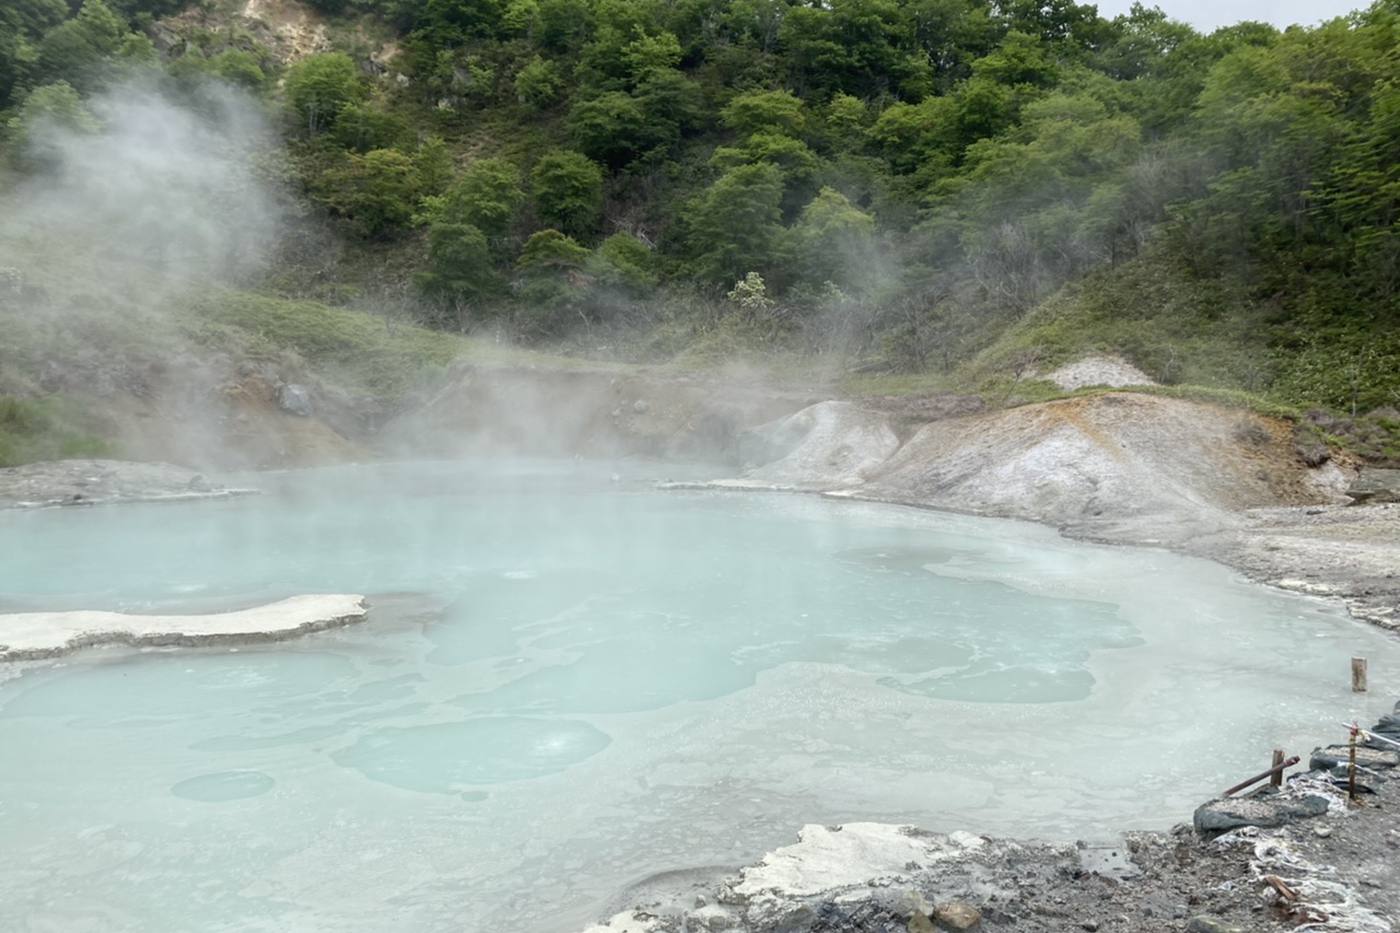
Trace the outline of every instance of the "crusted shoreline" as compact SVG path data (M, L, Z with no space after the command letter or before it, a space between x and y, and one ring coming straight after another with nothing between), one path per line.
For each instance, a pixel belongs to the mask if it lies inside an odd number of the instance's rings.
M937 930L1078 931L1185 931L1189 933L1261 933L1292 928L1387 933L1400 921L1400 784L1394 772L1400 758L1383 739L1373 739L1360 749L1366 765L1358 804L1349 803L1336 748L1315 750L1307 771L1294 775L1281 787L1203 803L1192 821L1165 832L1129 832L1110 845L1063 844L977 836L966 832L932 833L914 827L872 823L803 827L797 840L738 870L715 869L667 873L642 882L623 893L585 933L681 933L720 930L747 933L932 933ZM1391 739L1400 738L1400 706L1378 724Z
M90 610L0 614L0 663L51 659L89 647L104 645L123 645L129 647L195 647L218 644L242 644L284 640L361 621L368 615L364 596L348 594L301 595L257 607L227 612L192 615L142 615Z
M1161 518L1153 515L1140 523L1128 518L1108 523L1055 523L1014 514L928 503L914 498L865 494L857 489L820 493L826 497L874 502L978 516L1035 521L1050 526L1067 539L1114 546L1157 547L1188 556L1208 559L1236 570L1252 582L1300 594L1338 601L1353 618L1392 632L1400 631L1400 504L1326 505L1251 510L1238 515L1231 525L1194 528L1187 522L1174 534L1162 536Z
M42 462L0 470L0 509L21 509L86 506L134 502L163 502L232 497L256 494L256 489L224 486L210 481L201 473L171 464L112 460L64 460Z

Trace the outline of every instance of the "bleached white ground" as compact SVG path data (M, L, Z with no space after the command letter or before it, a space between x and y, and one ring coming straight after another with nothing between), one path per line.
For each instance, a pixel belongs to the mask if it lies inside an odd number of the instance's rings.
M1156 382L1136 367L1121 358L1106 356L1090 356L1058 368L1042 377L1063 389L1070 390L1092 386L1122 387L1140 385L1156 385Z
M262 606L230 612L195 615L140 615L102 611L31 612L0 615L0 662L54 657L84 647L102 644L124 644L132 646L195 645L219 641L254 640L275 640L363 620L367 612L363 596L347 594L300 595Z
M856 822L834 827L810 824L801 829L798 842L768 853L759 864L741 869L741 881L735 888L736 893L750 897L767 893L776 897L804 896L867 883L875 879L906 876L911 862L926 864L958 856L985 843L981 838L961 831L948 836L917 831L912 827L870 822Z
M846 401L824 401L755 429L752 434L762 452L761 464L747 474L745 479L764 487L793 484L826 488L857 485L863 482L899 449L899 440L887 417Z

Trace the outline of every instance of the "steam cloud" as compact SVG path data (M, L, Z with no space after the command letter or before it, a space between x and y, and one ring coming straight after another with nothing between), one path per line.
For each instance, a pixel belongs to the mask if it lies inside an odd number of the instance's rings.
M67 277L92 272L94 285L118 285L134 277L164 279L174 283L237 275L255 269L276 241L279 211L271 188L256 172L258 149L271 138L257 104L235 90L214 83L201 88L186 102L179 102L156 89L138 84L115 87L87 103L98 123L96 132L86 132L43 120L29 131L29 153L43 168L0 202L0 265L52 269L56 264Z

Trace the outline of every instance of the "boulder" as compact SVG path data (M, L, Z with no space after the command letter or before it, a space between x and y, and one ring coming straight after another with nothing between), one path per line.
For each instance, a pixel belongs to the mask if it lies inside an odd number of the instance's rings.
M291 383L282 385L278 390L277 397L277 403L282 410L301 417L309 417L314 412L310 392L306 386Z
M937 929L961 933L961 931L972 931L980 929L981 919L981 912L971 905L961 901L950 901L936 907L933 913L934 924Z
M1397 702L1391 713L1382 716L1378 722L1370 731L1400 742L1400 702ZM1387 743L1368 740L1368 743L1378 747L1395 748Z
M1371 770L1391 769L1400 766L1400 749L1379 747L1375 748L1358 744L1356 759L1358 765ZM1314 770L1336 772L1339 768L1344 774L1349 762L1349 745L1336 745L1317 749L1312 752L1309 767Z
M1347 496L1356 504L1396 503L1400 501L1400 469L1367 468L1362 470L1346 491Z
M1219 798L1201 805L1193 814L1193 824L1197 832L1206 835L1214 835L1245 826L1278 827L1297 820L1319 816L1327 812L1329 805L1327 798L1317 795L1292 796L1287 794L1265 793L1240 798Z

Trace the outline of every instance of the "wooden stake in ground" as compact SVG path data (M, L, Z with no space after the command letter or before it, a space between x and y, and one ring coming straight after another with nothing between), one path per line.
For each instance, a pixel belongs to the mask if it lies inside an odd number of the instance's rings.
M1275 787L1281 787L1283 782L1284 751L1281 749L1274 749L1272 756L1272 768L1275 769L1270 776L1271 784Z
M1283 900L1291 903L1299 900L1300 896L1298 892L1284 882L1282 879L1275 875L1268 874L1263 876L1263 880L1273 888Z
M1351 658L1351 667L1352 691L1362 693L1367 691L1367 660L1364 658Z
M1356 780L1356 747L1359 730L1359 726L1354 723L1350 729L1349 744L1349 761L1348 772L1349 800L1354 806L1357 801Z

